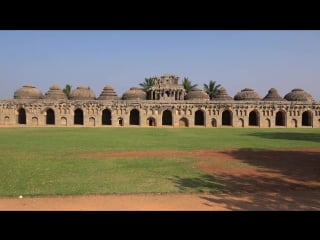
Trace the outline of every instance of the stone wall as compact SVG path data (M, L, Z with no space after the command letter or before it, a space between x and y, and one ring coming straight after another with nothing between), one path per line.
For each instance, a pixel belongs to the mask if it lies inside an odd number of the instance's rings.
M320 103L310 103L295 101L243 101L227 100L223 101L211 100L183 100L179 101L161 100L79 100L23 99L14 99L12 100L0 100L0 127L11 126L60 126L72 127L76 126L95 127L207 127L233 127L272 128L277 127L282 128L309 127L320 128Z

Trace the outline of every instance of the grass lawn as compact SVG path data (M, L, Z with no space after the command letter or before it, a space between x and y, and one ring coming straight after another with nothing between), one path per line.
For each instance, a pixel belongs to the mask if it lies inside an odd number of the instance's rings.
M223 189L224 184L222 180L206 174L196 169L191 165L199 160L191 157L152 157L146 158L126 157L98 158L100 157L84 158L78 156L83 153L114 151L147 150L178 150L240 148L269 149L284 148L320 148L320 129L241 129L227 128L223 129L187 128L181 129L161 128L0 128L0 196L12 196L27 195L31 196L46 195L106 194L113 193L155 193L178 192L201 192L218 191ZM190 178L199 179L206 182L199 187L195 182L194 186L183 188L176 183L182 178Z

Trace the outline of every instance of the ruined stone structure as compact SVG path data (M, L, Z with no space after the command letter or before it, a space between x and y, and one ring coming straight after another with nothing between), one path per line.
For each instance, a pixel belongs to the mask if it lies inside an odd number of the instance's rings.
M73 90L69 100L58 85L52 85L48 91L43 95L40 90L33 86L24 86L14 92L14 98L9 100L0 100L0 126L64 126L71 127L75 126L116 127L199 127L219 127L288 128L306 127L320 128L320 103L315 102L310 94L301 89L294 89L282 98L275 89L271 88L264 98L252 89L245 88L236 94L232 99L224 88L220 88L218 94L214 99L210 100L208 95L202 90L194 87L187 95L177 76L165 75L155 79L155 84L148 95L141 88L133 87L125 92L120 99L110 85L105 86L98 98L89 87L80 86Z

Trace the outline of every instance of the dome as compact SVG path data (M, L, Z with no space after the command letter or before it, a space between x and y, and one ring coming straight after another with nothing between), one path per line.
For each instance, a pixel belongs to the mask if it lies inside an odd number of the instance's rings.
M61 90L60 86L57 84L53 84L50 88L50 90Z
M31 85L24 85L24 86L14 92L14 99L39 99L43 98L43 96L40 90L37 88Z
M188 100L200 99L203 100L209 100L210 98L208 94L206 93L201 89L197 87L193 87L189 93L187 93L186 98Z
M59 85L55 84L53 84L50 88L48 92L45 94L44 98L49 99L67 99L67 97L63 91L61 89Z
M225 88L222 87L218 89L217 94L213 99L214 100L230 100L234 99L230 96L228 94Z
M108 85L106 85L98 98L100 100L117 100L118 98L118 97L112 86Z
M244 88L246 89L242 89L240 93L239 91L234 97L234 100L261 100L261 96L256 92L252 89L248 88Z
M275 88L271 88L268 92L266 96L263 99L263 100L268 101L282 101L286 100L284 99L280 96Z
M146 100L146 92L144 92L141 88L137 87L132 87L132 88L124 93L122 97L123 100Z
M70 95L70 99L75 100L94 100L96 98L95 93L89 88L91 87L84 86L80 86L73 90Z
M304 89L296 88L289 93L284 96L284 100L285 99L289 101L303 101L312 102L314 101L311 95L303 90Z

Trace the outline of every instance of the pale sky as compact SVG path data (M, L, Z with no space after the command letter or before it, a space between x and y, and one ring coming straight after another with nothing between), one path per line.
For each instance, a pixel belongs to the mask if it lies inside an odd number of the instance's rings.
M0 31L0 99L9 99L13 98L14 91L23 86L31 84L39 88L44 95L52 84L57 83L63 88L66 84L71 84L73 89L79 86L90 86L98 98L105 84L112 85L119 97L132 86L137 86L148 77L170 74L179 75L181 84L184 77L188 77L192 82L202 88L204 83L214 80L226 88L229 95L233 97L238 92L245 88L252 88L264 97L270 88L275 87L282 97L295 88L301 88L310 93L316 101L320 101L320 31L296 30L298 31L280 30L273 31L267 30L234 31L230 30L221 31L215 30L165 30L107 30L95 31L91 30L83 31L68 30L56 31L51 30L29 31L11 30L13 31Z

